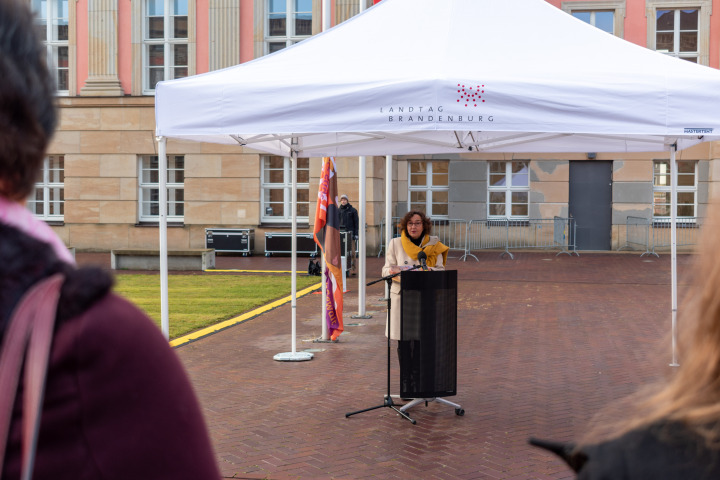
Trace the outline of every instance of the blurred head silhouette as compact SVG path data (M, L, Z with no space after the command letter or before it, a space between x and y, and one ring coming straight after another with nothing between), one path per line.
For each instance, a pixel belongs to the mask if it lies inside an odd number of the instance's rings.
M56 126L57 116L54 100L54 83L46 65L45 48L34 27L32 13L27 3L21 0L0 0L0 195L10 200L23 201L31 192L48 145Z

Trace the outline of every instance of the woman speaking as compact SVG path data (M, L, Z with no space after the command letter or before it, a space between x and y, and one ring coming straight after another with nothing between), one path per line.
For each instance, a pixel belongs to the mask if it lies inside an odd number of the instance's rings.
M448 247L440 242L438 237L430 235L432 227L431 221L422 211L411 211L404 216L400 223L401 237L393 238L388 245L385 262L382 272L383 277L392 274L397 273L406 268L420 264L418 254L423 251L426 256L426 265L433 270L444 270L447 259ZM391 304L390 339L399 340L401 336L400 319L400 276L394 277L390 293ZM386 337L388 334L388 328L386 323Z

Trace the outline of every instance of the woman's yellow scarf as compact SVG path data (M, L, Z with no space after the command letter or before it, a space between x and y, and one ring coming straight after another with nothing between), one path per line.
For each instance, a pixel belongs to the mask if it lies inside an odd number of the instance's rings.
M437 255L442 255L443 259L443 265L447 265L447 257L449 248L440 242L428 245L430 238L426 233L421 242L421 247L419 247L413 243L411 239L406 235L405 231L401 231L401 240L404 251L414 260L417 260L417 256L420 251L424 251L426 253L427 257L426 263L428 267L434 267L437 263Z

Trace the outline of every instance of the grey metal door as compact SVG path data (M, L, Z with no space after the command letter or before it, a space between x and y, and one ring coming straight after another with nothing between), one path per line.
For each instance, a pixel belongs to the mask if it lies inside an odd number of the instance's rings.
M577 250L611 250L612 209L612 161L571 161L569 172L569 215L574 218L577 225L575 243Z

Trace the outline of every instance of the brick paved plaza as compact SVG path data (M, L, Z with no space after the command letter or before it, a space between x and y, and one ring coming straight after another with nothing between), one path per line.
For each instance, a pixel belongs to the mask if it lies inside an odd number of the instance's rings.
M227 478L266 479L572 479L572 472L552 455L526 445L529 435L569 441L582 431L589 417L606 403L633 391L640 383L670 372L671 350L661 342L670 330L670 256L640 258L639 254L584 254L579 257L555 256L555 252L518 252L514 260L498 258L497 252L483 252L479 262L450 259L448 267L458 269L458 395L447 399L461 404L466 413L457 417L452 408L435 402L409 410L417 425L402 419L388 407L345 418L346 413L381 404L386 388L386 359L384 283L367 288L366 308L372 319L350 319L357 311L357 282L353 276L345 301L345 322L349 325L337 344L311 342L320 335L320 296L311 294L297 300L297 350L315 349L314 359L307 362L276 362L273 355L291 350L291 309L289 303L251 320L176 349L191 376L206 415L222 473ZM218 257L218 268L290 269L290 258ZM379 277L382 259L368 258L368 281ZM679 255L680 280L690 268L693 256ZM307 270L307 258L298 258L299 271ZM395 351L391 352L394 378L397 373ZM392 380L393 393L397 393L397 379Z

